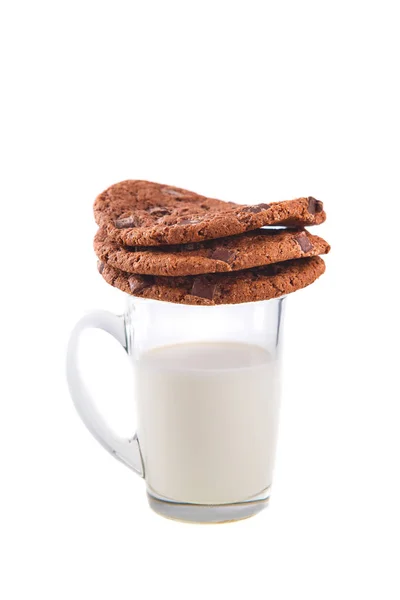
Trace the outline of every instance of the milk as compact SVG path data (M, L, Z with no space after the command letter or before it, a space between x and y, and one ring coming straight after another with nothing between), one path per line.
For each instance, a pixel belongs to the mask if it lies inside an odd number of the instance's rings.
M188 343L162 347L145 352L135 363L135 388L138 411L138 434L149 492L178 502L212 504L218 504L245 501L259 494L271 485L276 443L279 402L279 378L278 365L268 352L259 346L242 343L210 343Z

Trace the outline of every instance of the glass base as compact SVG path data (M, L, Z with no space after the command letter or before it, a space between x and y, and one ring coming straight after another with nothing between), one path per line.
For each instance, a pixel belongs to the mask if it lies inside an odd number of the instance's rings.
M157 496L147 492L150 507L157 513L162 516L170 519L184 522L201 523L206 524L232 522L248 518L255 515L267 507L270 496L270 488L268 488L256 496L244 502L240 502L228 504L212 505L181 503Z

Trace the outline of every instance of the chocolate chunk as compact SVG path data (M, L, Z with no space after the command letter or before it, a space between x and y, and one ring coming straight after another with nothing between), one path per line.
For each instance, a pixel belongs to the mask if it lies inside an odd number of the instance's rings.
M312 197L308 197L308 211L312 214L314 214L319 213L323 211L323 203L320 201Z
M142 276L136 275L134 276L130 276L128 279L129 286L132 293L135 294L142 291L147 288L152 286L154 283L154 276Z
M248 206L243 209L244 210L247 212L254 213L259 213L263 210L270 208L270 206L271 205L263 203L265 204L260 204L253 206Z
M105 265L102 261L98 261L97 263L97 267L100 274L103 272Z
M281 264L273 263L274 264L267 265L262 267L255 270L255 274L258 275L267 276L276 275L280 273L283 269L282 265Z
M215 292L216 284L209 282L206 278L202 277L197 277L194 281L190 294L196 296L207 299L212 300Z
M135 217L131 216L130 217L122 218L116 220L115 223L116 228L121 229L130 228L134 228L135 226L134 218Z
M266 274L271 275L275 275L280 273L282 269L279 265L275 264L272 264L268 266L266 270Z
M303 232L293 237L299 245L300 247L303 252L308 252L313 249L313 245L307 236L305 232Z
M233 261L236 255L236 252L227 248L221 247L216 247L211 253L210 258L217 260L220 260L229 264Z
M148 209L148 213L153 216L160 217L170 214L170 211L164 207L159 206L155 206Z

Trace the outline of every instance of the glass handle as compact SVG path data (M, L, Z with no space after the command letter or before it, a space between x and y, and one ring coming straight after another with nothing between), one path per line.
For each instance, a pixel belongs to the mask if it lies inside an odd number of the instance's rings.
M71 333L67 353L67 380L71 396L78 413L86 426L99 443L116 458L132 469L142 477L144 477L144 469L138 439L136 434L130 439L125 439L116 435L106 423L96 408L91 396L86 388L77 363L77 352L79 345L81 333L87 328L95 328L103 330L110 334L128 351L127 344L126 326L124 317L115 315L105 311L94 311L87 314L80 319Z

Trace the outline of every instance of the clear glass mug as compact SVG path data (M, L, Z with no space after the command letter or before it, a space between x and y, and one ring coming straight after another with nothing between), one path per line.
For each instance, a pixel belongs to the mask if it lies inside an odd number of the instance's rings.
M280 397L280 345L284 298L245 304L214 306L188 306L127 296L126 313L121 316L102 311L91 312L80 320L71 334L67 358L67 375L70 392L78 413L90 431L105 448L146 480L150 507L163 516L191 522L221 522L242 519L256 514L267 505L270 495L276 446ZM123 346L130 358L134 373L137 432L131 439L122 439L111 430L100 415L81 378L76 358L81 331L87 328L99 328L111 334Z

